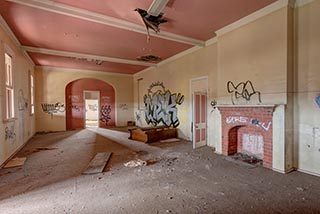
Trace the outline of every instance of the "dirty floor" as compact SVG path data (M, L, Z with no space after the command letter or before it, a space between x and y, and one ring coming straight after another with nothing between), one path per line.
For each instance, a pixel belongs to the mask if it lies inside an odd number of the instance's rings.
M193 150L190 142L182 141L178 142L145 144L140 142L128 140L129 133L121 131L91 128L86 130L37 135L18 153L18 157L28 157L23 167L7 169L0 169L0 214L54 214L73 214L136 213L140 214L159 213L281 213L320 213L320 178L298 172L294 172L284 175L259 166L255 166L218 155L209 147ZM104 151L114 152L104 172L93 175L81 175L96 153ZM132 168L123 166L127 162L137 159L148 161L149 165Z

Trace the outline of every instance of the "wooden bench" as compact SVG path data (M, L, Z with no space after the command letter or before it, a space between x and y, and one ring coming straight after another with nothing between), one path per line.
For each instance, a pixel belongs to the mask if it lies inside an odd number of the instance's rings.
M158 126L156 127L143 127L131 128L129 129L130 135L129 139L140 141L146 143L156 142L162 140L164 140L172 138L177 138L177 129L175 128L170 127L166 126Z

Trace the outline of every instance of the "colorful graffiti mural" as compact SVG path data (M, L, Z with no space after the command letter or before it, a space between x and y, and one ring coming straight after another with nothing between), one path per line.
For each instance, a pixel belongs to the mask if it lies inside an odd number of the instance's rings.
M164 125L169 126L177 127L180 123L177 114L178 108L177 110L177 105L181 105L184 100L184 95L173 93L173 94L168 90L166 90L162 82L157 82L151 84L148 90L148 94L144 95L145 113L145 119L148 124L152 123L155 126L162 122Z

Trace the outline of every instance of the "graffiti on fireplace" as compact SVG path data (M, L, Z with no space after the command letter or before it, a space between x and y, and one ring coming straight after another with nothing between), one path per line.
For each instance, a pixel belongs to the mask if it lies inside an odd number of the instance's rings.
M256 125L256 126L261 128L267 131L270 129L272 122L270 121L266 122L262 122L255 118L251 118L240 116L230 116L226 118L226 122L227 124L234 123L243 123Z

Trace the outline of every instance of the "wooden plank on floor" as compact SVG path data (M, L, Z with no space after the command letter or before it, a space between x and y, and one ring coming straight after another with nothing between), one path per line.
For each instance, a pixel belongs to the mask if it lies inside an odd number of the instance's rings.
M25 162L27 158L25 157L20 157L22 158L17 157L12 159L2 168L9 168L18 167L24 165Z
M100 152L102 153L97 153L93 159L92 159L87 168L82 174L95 174L103 172L104 169L111 156L112 152Z

